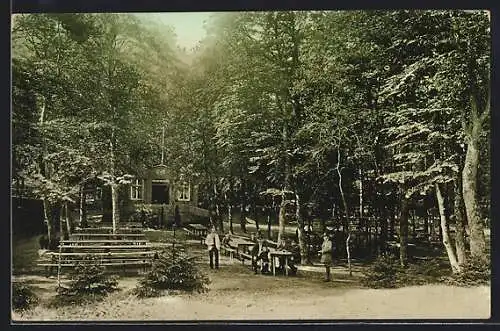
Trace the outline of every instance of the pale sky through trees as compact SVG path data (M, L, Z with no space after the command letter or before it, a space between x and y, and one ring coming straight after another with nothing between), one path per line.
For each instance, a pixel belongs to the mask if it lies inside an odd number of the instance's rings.
M212 13L208 12L172 12L174 13L160 12L154 13L145 13L140 16L145 16L156 22L174 27L177 37L178 47L185 47L189 52L205 35L204 23Z

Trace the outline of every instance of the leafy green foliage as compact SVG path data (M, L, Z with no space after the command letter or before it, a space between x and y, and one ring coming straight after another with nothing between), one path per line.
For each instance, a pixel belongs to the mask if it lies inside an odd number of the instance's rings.
M113 276L106 273L105 267L101 266L98 259L90 255L85 257L83 262L79 262L75 267L71 275L71 280L68 287L59 287L57 295L55 299L56 304L67 304L80 303L89 300L97 300L118 289L118 283L116 277Z
M450 284L462 286L467 286L488 285L491 280L491 271L490 258L482 260L470 259L462 266L462 272L452 276L447 280Z
M179 290L191 292L203 292L208 290L208 286L210 282L209 278L200 270L196 263L195 258L189 256L182 250L177 249L173 254L171 250L166 250L160 253L158 258L154 262L152 268L139 283L135 290L136 295L140 297L156 296L161 295L163 290Z
M373 288L392 288L416 285L422 285L432 283L441 283L444 278L449 276L451 271L448 263L439 258L435 258L411 263L406 268L402 267L398 258L392 255L379 256L376 261L373 262L365 273L362 282L365 286Z
M30 309L39 302L39 298L34 292L32 287L28 284L21 282L13 282L12 287L12 309L16 311L21 311Z
M363 283L366 286L376 288L393 288L397 286L397 275L401 267L398 259L391 255L385 255L377 258L377 259L369 268L364 274Z

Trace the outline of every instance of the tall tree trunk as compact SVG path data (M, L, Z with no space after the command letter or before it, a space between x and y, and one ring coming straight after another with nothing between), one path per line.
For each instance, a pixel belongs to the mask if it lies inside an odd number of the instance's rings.
M232 211L231 202L227 193L228 193L228 190L225 190L224 193L224 198L227 204L228 215L229 231L232 235L234 232L233 233L232 215ZM229 185L229 190L231 190L232 189L231 182Z
M84 185L82 185L80 189L79 209L79 223L81 228L85 228L88 227L87 217L86 202L86 195L84 189Z
M299 226L298 231L298 236L299 246L301 258L301 265L312 264L310 260L308 247L308 243L306 243L304 236L304 221L301 214L301 206L298 193L297 195L296 193L296 218Z
M50 202L46 199L42 199L43 205L44 220L47 227L47 236L50 243L53 236L54 225L52 221L51 210ZM43 143L43 151L39 163L38 168L38 172L44 176L48 178L48 168L46 162L44 161L44 157L46 153L46 147ZM44 96L40 96L41 102L39 117L39 125L41 126L45 123L46 103L46 99ZM44 140L41 141L44 142Z
M244 203L242 203L240 207L240 227L242 232L243 230L243 233L247 233L246 226L246 211L245 207L246 207Z
M388 238L391 242L394 238L395 232L395 216L396 218L395 212L395 208L393 208L390 213L389 217L389 238Z
M50 205L48 201L49 200L43 199L43 208L44 220L47 227L47 235L49 242L50 242L53 237L53 232L54 228L52 220L52 216L50 210Z
M282 245L282 241L284 240L285 226L286 222L286 218L285 213L286 213L285 208L286 205L285 194L282 194L282 201L280 206L278 220L279 224L278 233L278 240L277 238L278 245Z
M61 203L59 207L59 224L60 238L66 240L68 239L67 232L66 234L65 228L64 221L66 217L65 214L65 203Z
M270 216L271 210L268 211L267 220L267 235L268 239L271 239L271 214Z
M232 214L232 208L231 203L228 203L228 214L229 230L232 235L234 233L233 229Z
M408 256L407 252L408 234L408 228L409 206L409 199L406 195L404 191L403 192L401 202L401 211L399 228L400 246L400 263L404 268L407 264Z
M440 217L440 224L442 231L442 241L445 247L451 266L453 273L458 273L462 271L460 267L452 245L450 241L448 222L445 211L444 200L439 183L435 183L435 187L436 195Z
M66 228L67 236L69 240L69 236L72 232L72 217L71 212L68 206L68 202L65 202L65 212Z
M216 221L217 227L221 230L219 231L223 231L223 223L222 218L220 214L219 202L218 195L217 187L215 183L214 184L213 186L214 192L215 209Z
M383 251L385 255L385 251L386 245L388 238L388 230L389 214L386 206L385 205L381 208L383 208L383 214L382 212L383 217L381 223L380 229L379 250L379 254Z
M359 172L359 210L360 220L363 216L363 192L362 175L362 171L360 167Z
M480 214L477 193L477 175L479 163L479 140L482 129L482 121L477 117L472 119L473 121L470 133L466 136L467 148L462 176L463 180L463 195L470 234L470 251L472 256L481 260L485 258L486 246L483 225Z
M340 169L340 162L341 158L340 149L337 149L337 166L336 168L339 179L338 183L345 214L346 221L344 222L345 228L346 233L347 231L347 236L345 244L346 244L346 250L348 266L349 274L352 277L351 255L350 246L351 232L350 231L349 210L343 188L342 183L342 175Z
M454 181L454 206L455 232L455 243L457 256L459 265L463 265L466 261L466 248L465 227L465 223L463 209L463 198L462 194L461 181L459 177L457 176Z
M112 224L113 234L115 234L117 229L117 227L120 221L119 199L119 189L118 185L113 183L111 186L112 206Z
M425 211L424 220L424 232L427 239L428 242L429 236L429 230L430 232L429 225L429 218L427 210Z

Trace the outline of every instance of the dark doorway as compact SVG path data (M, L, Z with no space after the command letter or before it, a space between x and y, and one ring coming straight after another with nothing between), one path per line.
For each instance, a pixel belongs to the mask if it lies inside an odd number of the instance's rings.
M169 188L167 184L161 183L152 183L152 203L155 204L168 204L169 202Z

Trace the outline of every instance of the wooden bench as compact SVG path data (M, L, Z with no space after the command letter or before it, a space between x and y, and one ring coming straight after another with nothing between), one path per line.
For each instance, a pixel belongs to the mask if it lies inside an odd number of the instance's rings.
M73 231L73 234L113 234L113 229L112 227L100 227L98 228L78 228ZM143 230L140 228L117 228L115 233L114 234L143 234Z
M83 240L102 239L119 240L119 239L126 240L124 239L135 240L145 240L146 236L142 233L136 234L134 233L116 234L90 233L74 233L70 235L70 240Z
M93 239L88 240L87 239L83 240L61 240L60 243L66 246L78 246L88 244L109 244L132 245L141 245L146 244L150 241L146 240L127 240L105 239L99 239L91 240Z

